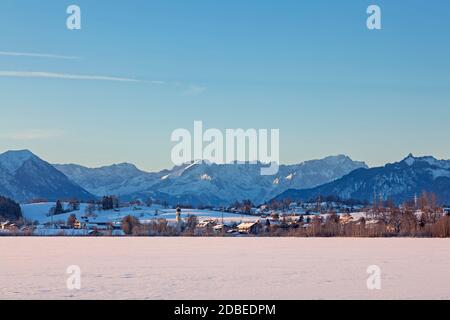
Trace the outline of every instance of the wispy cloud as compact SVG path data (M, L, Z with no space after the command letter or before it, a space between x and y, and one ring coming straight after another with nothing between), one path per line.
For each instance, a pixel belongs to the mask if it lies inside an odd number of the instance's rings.
M34 129L28 129L26 130L17 131L6 133L0 133L0 139L9 140L18 140L22 141L37 140L43 140L63 136L61 131L50 130Z
M144 83L148 83L157 85L166 83L163 81L147 81L129 78L108 76L98 75L84 75L61 73L46 72L24 71L0 71L0 77L5 77L28 78L46 78L55 79L78 80L105 81L127 82Z
M98 75L88 75L64 73L60 73L41 71L0 71L0 78L38 78L51 79L74 80L97 81L123 82L148 84L158 86L166 85L178 88L185 94L195 96L199 95L206 91L206 87L195 85L189 85L176 82L169 82L161 80L144 80L132 78Z
M176 87L185 88L183 92L185 94L194 96L202 94L207 89L201 86L184 84L177 82L169 82L161 80L144 80L132 78L100 75L88 75L40 71L0 71L0 77L21 78L41 78L54 79L77 80L102 81L124 82L143 83L155 85L171 85ZM0 51L0 56L23 57L45 58L54 59L59 59L72 60L81 59L83 57L54 54L42 53L20 52L4 51Z
M83 58L76 56L74 56L61 55L55 54L39 53L19 52L0 51L0 56L21 57L45 58L52 59L76 60L81 59Z
M204 87L196 85L191 85L186 91L185 89L185 94L192 95L194 96L199 95L206 91L206 87Z

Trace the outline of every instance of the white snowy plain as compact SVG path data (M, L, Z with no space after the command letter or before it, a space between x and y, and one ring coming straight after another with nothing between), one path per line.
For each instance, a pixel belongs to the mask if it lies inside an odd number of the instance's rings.
M369 239L337 238L321 239L315 238L91 238L0 237L1 256L0 261L0 299L233 299L450 299L450 239ZM67 290L67 268L70 264L81 267L81 290ZM367 285L367 267L374 264L381 268L381 290L368 290Z

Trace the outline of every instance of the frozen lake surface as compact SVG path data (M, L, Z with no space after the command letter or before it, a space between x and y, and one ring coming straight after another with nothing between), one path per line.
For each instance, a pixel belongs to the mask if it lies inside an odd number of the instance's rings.
M320 239L288 238L25 238L14 238L0 237L0 299L382 299L450 299L450 239L344 239L340 238ZM81 290L67 290L67 266L76 265L81 268ZM381 290L368 290L367 285L367 267L377 265L381 271Z

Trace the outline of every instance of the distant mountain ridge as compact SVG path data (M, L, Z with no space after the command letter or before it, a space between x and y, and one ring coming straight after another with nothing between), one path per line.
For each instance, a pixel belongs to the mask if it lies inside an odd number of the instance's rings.
M234 201L249 199L258 204L268 200L286 190L290 188L307 188L317 186L335 180L352 171L359 168L368 168L365 163L351 160L348 156L339 155L317 160L313 160L294 165L281 165L277 176L260 176L260 170L263 164L210 164L198 161L155 173L150 173L142 171L130 164L123 164L91 169L76 165L55 165L55 167L75 182L97 196L108 194L114 194L126 199L153 197L155 199L165 200L171 203L182 203L196 205L227 205Z
M75 198L86 200L112 194L120 196L124 200L153 198L166 201L171 204L211 205L216 206L228 205L233 202L248 199L257 204L276 199L308 200L315 197L332 195L345 199L366 200L371 201L375 198L389 199L399 202L412 199L424 191L435 193L441 202L450 202L450 160L438 160L432 156L422 157L409 156L399 162L376 168L368 168L364 162L354 161L345 155L333 156L291 165L280 165L278 174L274 176L260 176L261 164L210 164L198 161L158 172L151 173L140 170L132 164L125 163L91 169L74 164L62 165L51 165L27 150L21 151L10 151L0 154L0 194L20 202L24 202L37 198L44 198L48 200Z
M158 174L144 172L132 164L125 163L97 168L89 168L74 164L60 165L62 164L55 164L54 167L66 175L74 182L80 185L93 194L99 196L115 194L116 195L125 195L140 191L142 189L142 185L152 185L158 180L159 176Z
M39 198L44 198L50 201L60 199L77 198L82 200L86 200L95 198L94 196L72 181L51 165L38 157L28 150L20 150L18 151L8 151L0 155L0 194L20 202L24 202Z
M432 156L422 157L415 157L411 154L399 162L375 168L367 169L359 169L352 172L335 181L313 188L301 190L291 189L286 191L273 199L278 200L288 199L297 200L307 200L321 196L337 196L343 199L352 199L372 202L374 198L394 201L398 203L414 199L415 195L419 196L423 191L435 193L438 199L441 203L450 203L450 160L438 160Z

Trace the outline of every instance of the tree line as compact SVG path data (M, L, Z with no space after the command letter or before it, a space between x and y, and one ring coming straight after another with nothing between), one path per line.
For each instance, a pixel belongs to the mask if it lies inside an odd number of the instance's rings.
M1 196L0 197L0 221L5 220L15 222L22 219L22 211L20 205L11 199Z

